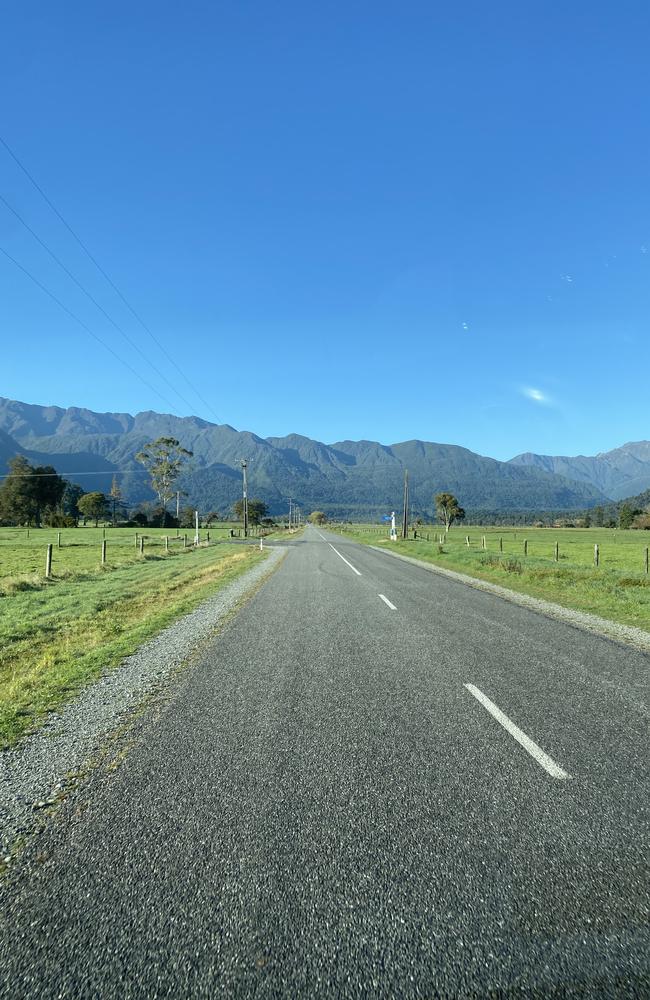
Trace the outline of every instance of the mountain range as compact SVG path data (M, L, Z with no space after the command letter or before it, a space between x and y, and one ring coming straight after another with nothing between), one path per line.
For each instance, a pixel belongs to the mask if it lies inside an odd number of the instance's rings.
M138 414L98 413L83 408L34 405L0 397L0 467L16 454L25 455L33 464L50 464L86 489L108 490L115 474L129 503L133 504L152 499L146 472L133 456L147 443L161 436L175 437L194 454L180 484L189 502L204 510L226 510L241 494L241 458L248 459L250 495L262 498L274 514L286 510L286 498L291 497L305 509L319 508L334 516L353 517L375 516L401 506L404 469L409 471L412 504L419 513L432 513L434 493L446 490L455 493L466 510L578 510L650 488L650 441L639 441L593 457L555 457L525 453L504 463L455 445L415 440L388 445L372 441L344 441L327 444L299 435L262 438L249 431L238 431L229 425L217 425L197 417L178 417L147 410Z

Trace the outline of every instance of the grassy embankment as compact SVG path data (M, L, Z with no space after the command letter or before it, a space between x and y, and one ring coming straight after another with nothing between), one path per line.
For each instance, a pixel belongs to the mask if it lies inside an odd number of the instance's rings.
M135 532L130 529L106 529L107 563L100 565L102 533L101 529L66 529L61 532L61 548L57 548L57 530L16 529L0 529L0 747L10 745L106 667L116 664L143 642L265 556L254 546L222 544L183 549L182 537L165 550L163 529L147 529L144 555L135 547ZM46 543L54 543L51 580L44 580Z
M650 631L650 577L644 570L644 548L650 544L650 533L640 531L605 529L581 529L478 527L453 526L442 546L438 540L442 532L439 526L424 526L417 539L390 541L385 528L374 525L344 525L341 530L358 541L379 546L524 593ZM599 545L600 565L594 566L594 544ZM555 542L559 543L559 559L555 561ZM528 555L524 554L524 541L528 540ZM486 548L481 547L484 535ZM469 534L470 546L465 543Z

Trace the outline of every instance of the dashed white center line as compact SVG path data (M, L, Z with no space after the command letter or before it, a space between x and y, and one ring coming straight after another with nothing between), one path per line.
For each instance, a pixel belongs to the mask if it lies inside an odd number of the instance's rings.
M472 684L466 683L465 687L483 706L544 769L553 777L559 780L564 780L572 777L558 765L533 741L518 727L484 694Z
M329 545L337 555L352 569L354 573L360 576L363 575L335 548L330 542Z
M380 599L392 610L397 610L395 605L384 595L383 594L379 594Z

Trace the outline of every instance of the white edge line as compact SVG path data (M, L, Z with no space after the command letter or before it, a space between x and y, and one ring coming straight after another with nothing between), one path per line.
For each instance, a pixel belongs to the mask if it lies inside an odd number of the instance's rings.
M538 763L553 777L559 780L569 779L571 776L558 765L533 741L506 716L491 700L472 684L464 683L465 687L483 706Z
M385 604L392 610L397 610L395 605L390 601L388 599L385 595L381 594L378 595Z
M362 576L361 572L354 567L330 542L329 545L333 550L357 575Z

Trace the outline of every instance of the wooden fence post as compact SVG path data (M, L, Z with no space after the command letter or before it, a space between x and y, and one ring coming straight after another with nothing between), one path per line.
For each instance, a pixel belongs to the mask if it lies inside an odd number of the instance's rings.
M144 536L140 536L139 550L141 555L145 554L144 553Z
M501 536L499 539L499 544L500 552L503 552L503 539Z
M645 573L648 574L649 572L649 547L646 545L644 555L644 565Z
M528 554L528 541L526 538L524 541L524 555L527 556Z
M598 543L595 543L594 548L594 563L595 567L599 567L599 547Z
M169 549L169 536L165 536L165 550L168 551Z
M102 540L101 549L101 563L103 566L106 562L106 539Z
M57 547L60 548L61 548L61 531L57 532Z
M52 557L52 553L53 547L50 542L47 546L46 554L45 577L50 578L51 577Z
M183 539L183 547L186 548L187 546L187 534L184 534Z
M554 550L554 561L558 562L559 558L559 544L556 540Z
M486 550L486 535L482 536L482 547L485 551Z
M465 541L468 548L470 545L470 536L468 535L465 536Z
M138 546L138 534L137 531L134 537L134 545L137 550Z

